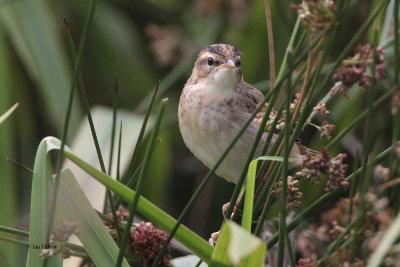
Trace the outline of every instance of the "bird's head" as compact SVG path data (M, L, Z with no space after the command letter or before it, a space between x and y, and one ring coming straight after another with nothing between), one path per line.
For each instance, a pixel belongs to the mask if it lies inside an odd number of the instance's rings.
M238 83L242 80L241 53L237 48L227 44L213 44L201 51L196 62L189 82L193 84L203 83L204 84L211 85L217 89L222 90L225 88L229 89L233 89L237 88Z

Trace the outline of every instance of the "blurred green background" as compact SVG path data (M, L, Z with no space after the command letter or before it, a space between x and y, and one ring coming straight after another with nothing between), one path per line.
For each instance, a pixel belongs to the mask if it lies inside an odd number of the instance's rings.
M161 80L159 97L168 97L170 101L161 136L162 140L154 155L144 195L173 216L178 215L203 177L207 170L186 148L180 135L177 122L177 107L180 93L191 71L197 53L207 45L220 42L233 44L243 52L242 62L245 81L265 90L269 73L264 1L258 0L198 0L134 1L116 0L112 1L98 1L82 60L81 70L91 106L112 106L115 76L118 72L119 84L118 103L119 109L139 114L143 114L156 83ZM31 175L8 162L5 158L10 158L32 168L37 145L44 136L55 136L60 138L65 115L73 65L68 46L63 17L68 21L76 46L78 46L88 8L88 1L14 0L2 0L0 4L0 114L4 112L16 102L20 103L19 109L0 127L0 165L1 175L0 198L0 224L28 229L31 183ZM234 186L221 179L213 179L197 202L185 224L207 239L211 233L218 230L222 220L221 207L228 200ZM271 1L277 69L284 54L297 13L288 6L292 1ZM352 8L345 27L339 29L338 38L346 40L354 33L370 11L372 1L360 1ZM68 144L75 141L80 121L87 122L78 96L74 104ZM17 255L26 253L22 247L9 243L0 242L0 262L15 262ZM356 114L357 103L348 101L340 106L341 111L351 104L353 111L346 114L347 120ZM307 143L317 134L313 132L301 138ZM344 44L339 42L334 50L339 53ZM385 132L386 125L379 125L381 130Z

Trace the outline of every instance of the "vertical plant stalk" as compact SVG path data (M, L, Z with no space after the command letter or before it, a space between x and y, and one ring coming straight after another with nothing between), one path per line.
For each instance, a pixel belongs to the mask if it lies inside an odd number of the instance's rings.
M116 265L116 267L120 267L122 263L124 253L128 244L128 240L131 233L130 229L131 229L132 224L135 212L136 212L137 206L141 192L143 187L144 179L147 173L151 158L153 148L158 136L159 131L162 119L167 102L168 104L168 99L163 99L160 106L156 121L155 127L153 131L147 147L144 159L144 164L141 170L136 190L136 193L131 204L130 203L129 210L130 212L125 230L122 239L120 246L120 249Z
M399 72L400 72L399 66L400 56L399 48L400 44L399 35L399 0L394 0L393 16L394 32L394 81L396 85L400 84ZM393 145L399 140L400 126L400 113L398 110L393 118L393 132L392 141ZM395 199L394 212L398 213L400 206L400 186L396 186L394 192ZM393 153L390 158L389 166L390 168L390 172L392 175L395 171L398 161L398 157Z
M273 105L275 102L278 96L279 92L276 90L273 94L271 98L270 103L268 106L256 135L249 153L243 168L238 182L235 187L234 191L231 197L229 206L226 213L226 218L230 218L234 208L241 189L244 183L248 167L256 151L259 142L264 132L264 129L268 120L269 116L268 116L272 109ZM272 134L271 132L271 136L272 138ZM262 105L259 106L262 107ZM268 146L268 144L265 145Z
M81 41L79 46L78 53L71 82L70 91L67 110L64 125L61 142L61 147L59 152L57 156L55 181L53 189L53 193L51 199L51 206L48 221L48 227L46 235L46 239L49 244L50 236L55 215L55 211L57 203L57 199L60 181L60 172L64 156L65 142L66 142L69 125L72 106L76 85L82 54L83 49L86 42L86 37L89 26L91 23L95 8L96 0L91 0L88 13L85 23ZM44 262L45 267L47 264L47 258Z
M253 213L254 192L256 173L257 166L258 160L253 160L250 164L248 172L247 179L246 188L244 209L243 213L242 222L241 226L248 232L251 233L251 229Z
M308 55L306 72L302 87L300 94L300 98L297 104L294 112L290 121L290 129L292 129L294 125L295 121L299 114L306 95L310 79L313 62L313 49L310 49ZM272 171L275 166L275 162L271 162L271 163L267 171L262 180L261 185L262 186L265 184ZM282 140L275 154L275 156L279 156L281 153L283 149L284 145L284 141ZM310 38L310 42L312 43L312 38ZM258 192L259 194L259 190L257 190ZM288 119L287 122L289 121Z
M121 153L122 137L122 121L120 122L119 137L118 148L117 167L116 180L120 182L120 169Z
M108 172L109 176L111 176L113 157L114 146L114 142L116 126L117 106L118 101L117 97L119 88L118 83L118 76L116 73L115 82L114 92L113 99L113 111L112 124L111 135L110 150L109 161Z
M275 82L275 60L274 47L274 43L273 32L271 15L270 4L270 0L265 0L266 24L267 26L268 46L269 52L270 77L270 90L272 90L274 86Z
M296 105L295 110L292 117L290 121L290 125L292 129L294 125L296 120L299 115L302 106L306 96L310 81L312 66L313 68L313 61L314 55L313 50L310 50L308 54L307 62L307 66L306 70L305 75L300 93L300 98ZM310 40L311 43L313 38L313 37L311 35Z
M373 60L371 69L372 73L371 78L371 85L367 92L367 107L368 113L365 120L366 129L363 142L362 161L362 167L360 177L360 187L359 189L360 201L358 218L362 218L365 216L366 208L366 203L365 196L371 184L372 176L373 176L370 170L374 167L372 166L367 167L368 158L371 151L372 143L372 132L374 108L373 101L374 103L376 80L375 76L376 56L376 49L378 42L378 32L379 28L376 21L374 28L374 45L372 50ZM352 245L352 255L354 255L356 249L359 235L358 235L356 230L354 237ZM356 225L355 230L362 228L362 220L360 219Z
M399 67L400 61L400 51L399 28L400 24L399 19L399 12L400 12L399 8L400 2L399 0L395 0L394 5L393 13L394 19L393 17L394 27L394 74L394 78L395 84L399 84L400 82L400 71Z
M142 142L146 128L150 114L154 104L154 102L158 92L160 84L160 80L158 82L152 96L150 104L148 108L141 128L132 156L126 175L122 178L122 184L126 184L128 180L132 177L135 171L135 168L139 152Z
M112 123L110 149L109 161L108 172L109 176L113 176L111 175L112 169L113 156L114 148L114 142L116 125L117 107L118 84L118 77L116 74L115 80L115 84L113 100L113 110ZM120 241L121 239L121 234L120 230L118 226L118 220L116 216L116 208L114 203L114 199L111 193L112 192L107 189L106 188L107 192L106 197L104 202L103 211L104 212L106 211L107 203L107 199L109 202L110 206L113 216L113 226L116 227L117 235L117 240Z
M302 211L293 218L293 219L287 226L289 232L296 228L303 220L312 214L328 201L340 195L340 193L344 192L344 189L339 187L329 192L322 195L319 199L315 201ZM374 158L367 163L367 167L376 165L380 163L388 157L394 150L393 146L391 146ZM360 175L362 167L357 170L346 177L345 181L350 182L354 180L357 175ZM278 232L271 237L271 238L267 240L267 247L270 248L278 241Z
M324 260L333 253L335 248L340 244L345 236L350 232L357 221L356 219L355 221L351 222L346 228L337 238L337 239L330 244L322 256L319 260L316 266L316 267L320 267L324 266Z
M333 71L340 65L342 60L352 48L356 42L360 39L362 34L367 30L372 23L375 18L380 12L384 8L386 7L390 0L383 0L385 1L380 1L373 11L369 16L365 23L362 25L360 29L349 42L338 57L334 65L328 73L322 83L321 87L322 89L326 88L330 81ZM309 48L305 50L302 54L306 51L310 56L310 53L326 33L332 26L333 24L338 18L335 19L317 36L309 47ZM263 179L265 181L261 184L264 184L271 172L273 167L273 162L272 162L266 174ZM293 68L297 66L302 57L300 55L300 58L296 59L293 64ZM278 150L279 154L283 148L282 142ZM289 74L287 73L281 78L284 78ZM278 83L282 81L278 79ZM274 155L279 155L278 153Z
M234 192L231 197L230 204L227 211L225 217L230 218L234 208L235 203L240 191L243 184L246 171L248 164L251 160L254 155L255 150L261 136L265 127L268 118L274 104L279 94L278 90L283 83L279 81L277 85L274 89L274 93L271 89L265 98L264 102L260 104L260 107L264 105L268 99L270 100L269 105L261 122L259 131L258 131L247 159L247 161L239 179L239 181L235 188ZM288 53L289 48L293 47L293 45L299 29L300 22L299 18L298 18L294 29L292 33L289 41L288 48L285 54L278 76L278 80L282 80L282 76L284 75L284 71L286 67L286 64ZM268 148L274 132L278 120L278 116L274 122L272 128L267 137L267 140L264 146L262 155L264 155ZM244 199L242 198L239 205L239 208L243 207ZM272 94L270 98L269 97Z
M286 122L284 130L284 141L283 139L284 147L284 154L282 174L282 190L280 211L279 222L279 233L278 256L278 266L283 266L284 262L285 240L289 241L287 228L286 224L286 220L287 212L286 208L288 184L287 185L288 173L288 160L290 152L290 130L291 126L288 122L290 121L290 102L292 90L291 85L291 75L288 75L287 90L288 90L286 100ZM291 62L291 57L289 53L289 65ZM286 246L290 247L290 243L288 241ZM309 53L311 54L312 49Z
M96 151L102 172L107 173L105 165L98 140L96 132L91 114L90 109L82 76L79 70L79 66L78 65L76 81L77 81L82 103L86 114L94 143ZM114 223L113 225L117 231L117 239L120 240L121 234L119 230L118 224L114 202L113 196L110 190L106 188L106 201L108 199L113 217ZM64 16L64 20L67 32L67 35L74 64L80 63L78 62L79 50L77 56L75 48L69 26L65 17Z

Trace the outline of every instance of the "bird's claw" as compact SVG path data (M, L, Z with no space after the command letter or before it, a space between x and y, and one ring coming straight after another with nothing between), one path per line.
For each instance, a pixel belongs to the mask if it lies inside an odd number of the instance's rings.
M209 244L213 246L215 246L217 242L218 237L220 233L220 231L218 231L213 233L212 233L210 238L209 239Z

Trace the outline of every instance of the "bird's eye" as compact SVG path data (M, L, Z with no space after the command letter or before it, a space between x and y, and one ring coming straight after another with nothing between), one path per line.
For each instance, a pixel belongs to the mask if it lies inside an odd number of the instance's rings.
M207 61L209 66L213 65L214 63L214 59L212 57L208 57L208 61Z
M236 66L239 67L241 66L241 61L239 57L236 61Z

